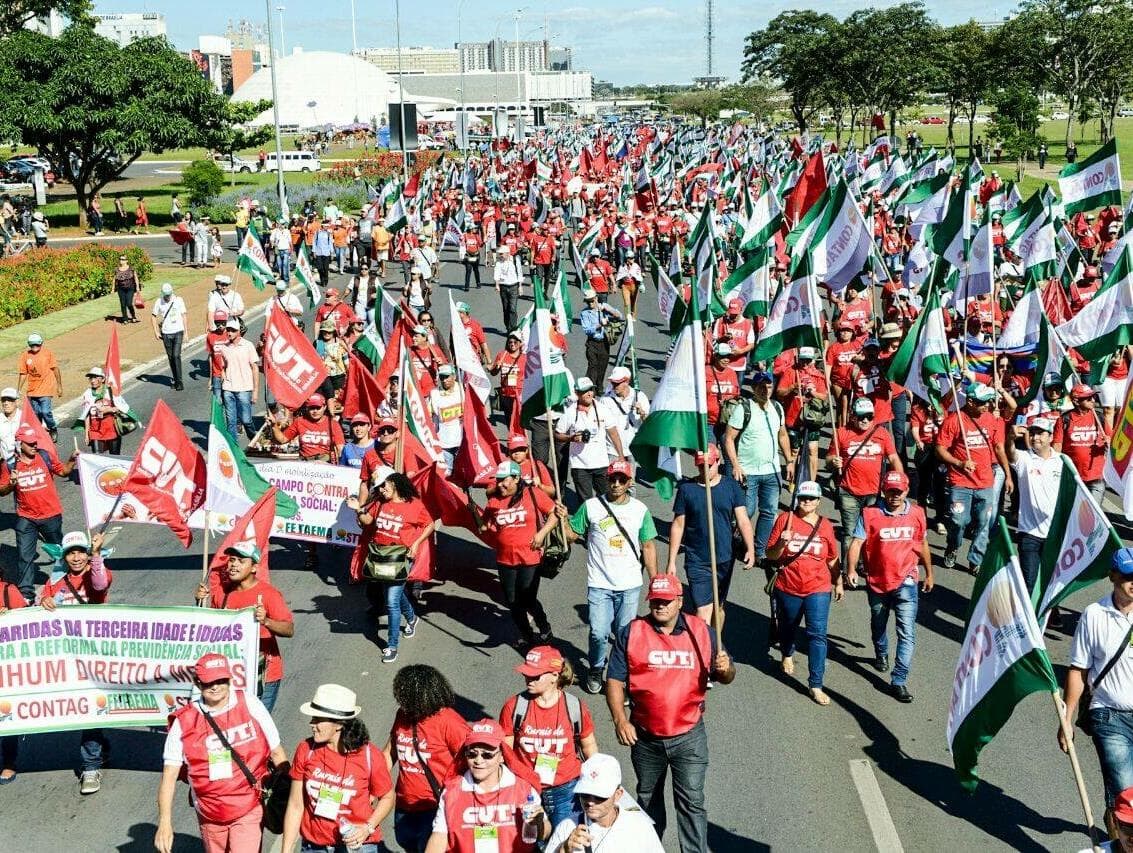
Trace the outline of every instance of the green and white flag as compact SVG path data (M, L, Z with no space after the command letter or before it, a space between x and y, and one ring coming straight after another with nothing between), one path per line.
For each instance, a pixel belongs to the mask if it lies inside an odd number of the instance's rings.
M552 167L541 159L537 159L535 165L535 170L536 176L539 180L546 181L551 180L552 174Z
M887 167L886 157L887 151L879 148L867 163L859 179L860 190L865 193L880 185L886 173Z
M353 345L353 350L364 358L370 368L371 372L376 372L384 356L386 347L375 325L371 323L366 326Z
M694 309L688 312L689 321L680 331L656 390L648 415L631 442L630 450L640 468L641 478L654 483L660 497L667 500L671 498L674 484L681 478L680 451L706 450L708 444L707 423L707 402L704 355L705 351L703 331L693 297Z
M1003 350L1033 348L1035 360L1034 376L1038 380L1052 372L1057 373L1072 386L1076 375L1068 355L1045 312L1037 278L1028 274L1023 293L1020 297L997 342ZM1042 381L1033 381L1023 396L1017 398L1016 402L1020 409L1030 404L1041 392ZM1046 286L1059 286L1056 281Z
M738 298L744 304L744 317L768 316L770 301L771 268L773 261L773 253L765 247L754 252L732 272L722 285L724 295L722 300L726 305L732 298Z
M1102 146L1090 156L1079 162L1067 165L1060 171L1058 179L1059 189L1066 218L1078 213L1110 205L1122 205L1120 166L1115 137Z
M869 257L873 239L855 199L843 179L830 189L825 206L809 231L805 247L811 257L811 268L816 279L824 282L833 291L839 291L860 275Z
M554 311L559 320L559 330L564 336L569 333L573 317L573 312L566 272L560 269L558 277L558 283L553 292L553 303Z
M1056 327L1058 335L1065 347L1075 347L1082 357L1093 364L1090 381L1096 384L1101 381L1101 366L1120 347L1133 343L1133 260L1130 249L1127 245L1101 287L1090 301L1070 320Z
M533 321L526 352L526 365L521 397L521 422L526 426L536 417L545 415L546 411L560 406L570 396L573 379L566 365L563 352L550 340L551 312L540 287L532 289L535 303Z
M406 226L408 222L406 209L405 208L403 197L398 193L396 200L387 212L384 222L384 226L391 234L395 233Z
M896 211L905 215L911 223L923 226L941 221L945 213L951 177L948 172L941 172L933 177L918 183L906 185L908 189L896 203Z
M305 286L312 307L316 306L321 302L323 294L319 285L317 275L311 265L309 252L305 243L301 243L297 256L294 269L296 279Z
M258 231L250 222L240 247L236 265L239 270L248 274L251 278L255 287L262 290L268 281L274 280L275 275L263 249Z
M631 383L634 388L638 388L638 375L634 320L633 315L627 315L625 328L614 361L614 366L627 366L631 372Z
M740 251L754 251L764 246L773 239L776 232L781 228L783 221L783 212L778 200L765 177L759 197L752 204L740 241Z
M961 273L961 282L952 296L952 304L960 306L960 300L972 299L986 293L991 294L994 277L994 248L990 214L985 207L983 219L968 247L968 262Z
M961 185L966 188L969 193L978 195L980 186L984 178L985 174L977 158L973 157L966 166L961 181Z
M938 258L934 262L922 309L894 356L887 374L889 379L905 387L915 396L938 408L942 394L937 377L949 375L950 354L944 319L944 312L939 303L939 295L946 273L943 261Z
M1004 214L1001 221L1006 247L1022 258L1024 270L1033 271L1036 278L1048 278L1056 275L1058 264L1057 241L1049 206L1041 192L1037 190L1027 201Z
M661 268L660 263L651 252L648 257L658 289L658 305L660 314L665 323L665 328L670 336L676 336L685 323L687 315L687 306L680 293L667 271ZM678 250L675 246L672 254L677 255Z
M968 248L971 236L971 215L973 203L971 193L961 187L955 190L950 197L943 220L934 226L931 237L931 248L933 253L941 257L957 269L963 269L966 263Z
M207 487L204 507L211 519L215 530L230 529L232 523L254 505L272 485L251 464L233 437L228 433L224 410L214 398L211 403L211 412L206 455ZM291 518L299 512L296 500L281 490L276 491L276 516Z
M816 286L816 276L812 273L809 255L804 255L794 263L791 273L792 279L789 285L781 288L770 308L769 315L763 329L760 333L752 357L753 361L771 360L786 349L804 346L822 347L822 337L820 329L821 305Z
M887 196L890 192L908 182L912 177L907 165L900 154L896 154L892 157L889 167L878 184L878 189L883 196Z
M695 271L696 300L703 310L709 310L716 295L717 263L715 248L716 234L711 205L705 205L698 221L690 234L688 244Z
M1058 686L1005 521L999 517L971 595L971 606L967 620L948 709L946 736L960 785L971 792L978 784L977 765L980 752L1008 721L1018 703L1029 694L1037 692L1057 693Z
M1054 511L1041 553L1039 577L1033 596L1038 619L1043 622L1048 611L1074 592L1107 577L1112 565L1112 555L1123 546L1104 512L1097 504L1068 457L1062 454L1062 469Z

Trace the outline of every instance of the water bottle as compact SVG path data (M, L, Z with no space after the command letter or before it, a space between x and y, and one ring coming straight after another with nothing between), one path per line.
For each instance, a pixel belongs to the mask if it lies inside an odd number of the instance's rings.
M533 820L538 811L539 806L536 794L532 791L528 793L525 803L521 806L521 812L523 821L522 830L522 840L526 843L535 843L539 837L539 826L533 822Z
M340 818L338 822L339 830L345 846L348 851L356 851L362 849L362 843L354 845L346 843L345 839L361 826L354 824L344 818Z

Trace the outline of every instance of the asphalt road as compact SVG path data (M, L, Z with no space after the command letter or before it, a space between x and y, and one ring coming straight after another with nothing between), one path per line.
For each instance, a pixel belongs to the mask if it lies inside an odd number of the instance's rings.
M977 794L967 797L956 784L944 738L946 710L971 580L966 574L940 571L937 589L922 598L916 654L909 685L916 702L901 706L885 693L885 681L872 670L865 594L858 590L832 608L826 688L834 703L822 709L805 696L806 661L800 653L796 677L783 679L767 650L768 605L762 573L736 576L723 640L738 664L737 681L710 692L707 717L712 755L707 785L711 848L716 851L799 850L1078 850L1087 844L1068 761L1055 747L1055 718L1050 701L1039 694L1025 701L1005 730L985 751ZM272 575L296 614L296 637L282 642L286 673L275 714L289 752L308 732L298 707L320 682L336 681L356 689L374 740L383 743L395 708L388 688L398 665L425 661L441 668L453 682L465 718L494 715L523 682L511 669L519 660L489 552L462 530L439 537L446 582L426 592L422 625L415 638L402 642L398 664L382 665L362 590L345 583L347 552L324 547L318 571L303 570L303 548L284 542L273 545ZM79 735L68 733L23 738L18 782L0 789L0 836L8 850L42 850L65 846L97 851L151 851L162 733L116 730L108 733L113 748L101 793L81 798L75 775ZM161 527L127 526L114 544L114 602L189 604L201 562L199 549L187 552ZM578 549L559 578L544 585L542 595L562 650L581 665L586 651L584 559ZM208 422L208 387L195 368L184 392L173 392L163 364L125 388L132 407L149 412L159 396L175 408L193 439L203 444ZM663 363L667 341L658 330L656 304L647 293L637 328L645 391L651 394ZM627 751L617 744L602 697L586 697L595 716L599 746L621 758L628 788L634 784ZM464 295L488 330L493 352L502 344L499 303L490 288ZM179 790L175 820L177 851L199 851L195 818ZM1092 747L1085 743L1080 755L1096 814L1101 811L1101 781ZM0 561L14 560L12 504L6 499L0 509ZM81 509L76 485L61 486L67 527L80 527ZM666 541L672 511L650 491L638 489L656 516L662 541ZM1068 633L1050 632L1051 659L1062 665L1068 654ZM584 368L583 343L576 331L567 362L579 373ZM440 279L447 287L457 281L460 267L447 262ZM171 256L157 239L144 242L160 261ZM1077 610L1102 594L1097 588L1071 601ZM187 363L202 367L199 347L186 352ZM677 849L672 823L665 848ZM437 323L447 329L447 310L439 309ZM136 447L137 434L127 439L127 453ZM941 537L931 536L939 560Z

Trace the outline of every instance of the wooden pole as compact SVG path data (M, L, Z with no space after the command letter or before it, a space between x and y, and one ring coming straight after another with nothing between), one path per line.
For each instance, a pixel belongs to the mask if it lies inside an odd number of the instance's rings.
M1051 694L1059 721L1060 729L1067 747L1067 752L1086 821L1092 849L1096 851L1102 850L1096 838L1094 820L1083 776L1080 767L1073 741L1073 733L1065 718L1066 707L1059 692L1056 688Z
M74 434L72 436L73 440L74 452L76 456L79 454L79 448L77 438ZM87 540L89 544L92 539L92 534L89 522L86 526L86 530Z
M705 483L708 532L713 604L712 621L717 637L717 644L722 648L722 613L720 604L716 552L716 540L713 515L713 504L709 471L708 453L706 450L702 470Z
M209 570L209 538L211 523L211 512L206 511L205 516L205 524L202 537L202 563L200 585L207 585ZM205 607L208 599L207 594L206 597L197 600L197 607Z
M407 372L410 369L405 355L405 343L399 339L402 349L399 374L398 409L398 435L395 453L395 470L400 473L404 473L404 434L406 423L405 411L406 403Z
M106 519L100 527L98 531L99 534L104 534L111 521L113 520L114 514L121 503L125 494L125 491L120 491L110 511L107 515Z
M545 413L547 424L549 443L549 464L556 493L555 500L560 502L562 498L561 486L558 471L558 462L551 410L550 406L546 404ZM531 455L534 478L537 484L541 485L538 469L538 461ZM562 533L564 542L568 541L566 534L566 519L560 519L559 525ZM521 404L518 399L515 404Z

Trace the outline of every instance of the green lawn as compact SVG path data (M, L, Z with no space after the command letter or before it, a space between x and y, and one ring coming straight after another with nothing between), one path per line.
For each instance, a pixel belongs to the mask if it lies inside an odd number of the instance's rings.
M172 149L158 153L146 152L137 159L145 161L190 161L207 157L207 151L203 148ZM352 149L343 144L333 144L324 156L333 159L346 159L362 157L365 152L362 147L357 146ZM26 146L0 146L0 159L8 159L15 156L32 153ZM283 134L282 139L282 146L285 151L295 150L297 134ZM260 148L249 148L234 152L240 157L255 160ZM262 147L269 152L274 150L274 138Z

